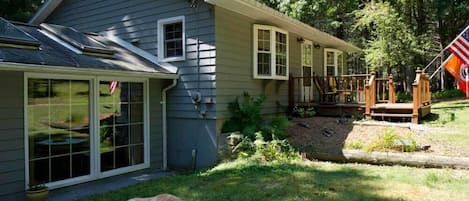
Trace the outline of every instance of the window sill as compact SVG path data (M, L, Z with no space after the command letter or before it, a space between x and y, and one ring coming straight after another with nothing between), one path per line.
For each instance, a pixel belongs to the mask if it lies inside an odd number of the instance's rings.
M182 57L175 57L163 58L159 58L159 61L162 62L172 62L181 61L185 61L185 56L180 56Z
M257 79L270 80L289 80L288 76L254 76L253 79Z

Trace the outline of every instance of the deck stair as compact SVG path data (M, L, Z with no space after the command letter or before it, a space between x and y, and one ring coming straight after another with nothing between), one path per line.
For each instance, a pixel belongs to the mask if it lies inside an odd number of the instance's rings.
M431 107L431 96L429 80L429 76L418 69L416 72L416 78L413 84L413 103L396 103L395 89L392 75L388 78L376 78L376 74L373 72L365 87L365 117L369 119L399 121L410 121L413 123L418 123L420 119L430 113Z

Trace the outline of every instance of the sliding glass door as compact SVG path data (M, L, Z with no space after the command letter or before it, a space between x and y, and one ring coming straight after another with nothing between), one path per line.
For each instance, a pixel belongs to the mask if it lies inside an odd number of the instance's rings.
M100 170L104 171L141 164L144 162L144 92L143 83L110 81L101 81L99 85L99 94L100 140L100 151L101 165Z
M45 79L28 79L28 99L27 103L28 113L29 168L30 184L48 183L73 178L90 174L90 82L87 80L71 80L63 79L59 80Z
M51 76L41 74L36 76L27 76L26 80L27 100L25 104L26 109L26 131L28 183L33 185L40 184L51 184L52 187L65 185L145 168L149 166L148 147L149 136L147 127L145 80L132 81L112 80L100 81L97 77L86 79L50 79Z

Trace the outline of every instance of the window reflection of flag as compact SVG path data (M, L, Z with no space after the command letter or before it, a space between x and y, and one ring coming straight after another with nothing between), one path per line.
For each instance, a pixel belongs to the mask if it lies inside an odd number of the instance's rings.
M114 93L118 86L118 81L111 81L109 86L109 90L111 95Z

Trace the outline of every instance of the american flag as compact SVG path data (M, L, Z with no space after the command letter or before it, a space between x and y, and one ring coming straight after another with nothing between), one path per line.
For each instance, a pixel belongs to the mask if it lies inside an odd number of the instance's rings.
M114 93L118 86L118 81L111 81L109 85L109 90L111 95Z
M448 46L449 50L450 51L455 55L459 57L460 59L464 61L464 63L469 64L469 25L462 34L458 37Z

